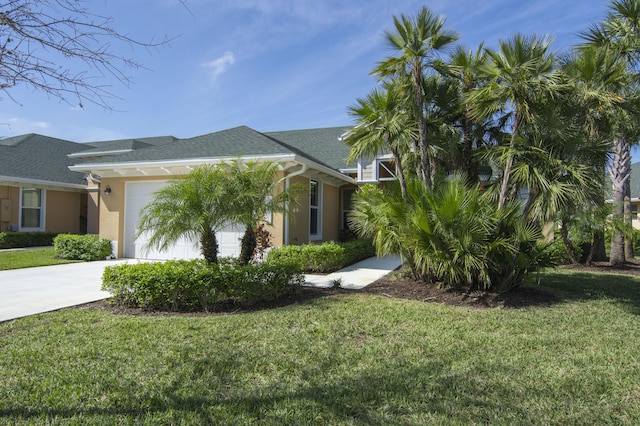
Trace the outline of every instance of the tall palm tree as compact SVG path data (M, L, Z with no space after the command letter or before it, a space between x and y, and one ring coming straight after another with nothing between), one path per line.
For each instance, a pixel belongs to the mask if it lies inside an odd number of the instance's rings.
M593 45L585 45L563 60L562 69L569 80L571 89L565 99L575 107L574 122L580 127L587 146L596 148L605 146L607 151L611 151L610 138L615 139L615 128L628 100L624 93L624 88L628 86L630 77L626 63L614 52L610 49L599 48ZM610 259L615 264L624 260L623 245L623 234L614 230L614 243L612 247ZM587 162L603 176L607 158L600 153ZM604 179L592 188L602 188L599 194L594 195L592 206L602 206L605 198ZM602 240L599 236L603 234L602 226L595 224L598 229L594 229L594 244ZM619 215L623 214L624 206L620 203L615 206L620 209ZM611 181L617 181L620 177L616 176Z
M615 0L610 3L608 16L602 22L592 25L589 30L581 34L588 44L601 48L608 49L626 63L632 73L637 73L640 62L640 0ZM625 198L630 199L630 187L626 184L630 178L631 166L631 145L633 141L629 139L629 133L625 134L626 126L622 125L613 138L614 150L611 172L613 187L614 218L623 218L625 214ZM625 260L625 240L621 231L614 231L610 256L610 263L615 264ZM638 88L636 83L628 86L627 96L633 97L637 96ZM627 210L630 210L630 202L626 202ZM630 255L632 255L632 250L628 250Z
M451 30L444 28L446 18L437 16L425 6L413 18L403 15L394 18L394 25L395 29L386 31L385 37L388 44L398 55L387 58L374 69L373 73L383 79L392 76L399 77L408 75L411 79L413 92L413 106L418 122L419 170L419 176L428 187L432 186L431 168L433 163L432 157L429 151L429 142L427 138L426 122L424 116L424 101L422 89L425 72L432 64L438 53L459 38L458 34Z
M229 180L222 169L212 166L203 166L192 170L190 174L183 178L176 179L156 193L154 199L142 210L137 236L149 231L150 237L146 246L162 250L167 248L183 236L193 240L199 240L202 254L207 264L218 263L218 246L216 233L232 222L233 218L228 207L233 202L235 195L225 183Z
M457 120L462 133L462 137L460 149L460 170L471 179L477 179L478 171L478 166L473 154L475 150L480 149L483 143L484 137L488 130L485 122L475 119L473 113L471 103L467 101L467 95L485 83L485 79L480 70L487 64L489 57L484 49L483 42L475 51L458 45L452 53L448 61L437 61L434 67L444 75L457 82L459 89L459 98L458 107L460 111Z
M348 162L354 161L362 157L375 156L383 152L391 152L398 172L398 178L403 199L407 197L406 182L407 176L403 166L405 154L410 151L411 143L416 137L415 123L404 109L406 102L402 92L398 87L397 83L389 82L380 89L376 89L369 93L366 98L358 98L355 104L349 107L349 113L356 121L354 129L350 132L345 141L351 148L347 158Z
M549 50L551 41L534 35L529 37L517 33L512 39L499 42L499 50L486 49L491 61L482 68L483 73L490 79L489 83L473 91L469 96L474 118L483 118L502 113L509 117L511 136L504 160L503 175L499 194L498 205L500 209L505 206L511 186L511 174L521 129L525 125L535 120L536 115L535 106L541 96L550 96L556 88L556 76L554 68L554 58Z

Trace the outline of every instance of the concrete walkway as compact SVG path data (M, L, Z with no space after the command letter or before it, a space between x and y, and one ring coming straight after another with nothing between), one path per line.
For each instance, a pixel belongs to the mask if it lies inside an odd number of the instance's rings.
M100 290L105 266L127 263L137 263L142 261L133 259L113 260L78 263L0 271L0 322L21 317L78 305L108 298L111 294ZM342 288L361 289L402 265L398 257L369 258L330 275L306 275L306 286L323 287L332 287L335 280L340 280Z
M379 258L373 257L357 263L343 269L327 275L315 275L307 274L305 286L310 286L324 288L333 287L335 282L339 282L341 288L350 289L361 289L381 278L390 272L399 268L402 263L398 256L386 256Z

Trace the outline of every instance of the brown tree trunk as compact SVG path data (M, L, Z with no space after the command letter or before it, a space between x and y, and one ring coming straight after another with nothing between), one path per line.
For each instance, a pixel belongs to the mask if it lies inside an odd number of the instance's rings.
M241 249L238 261L239 264L244 266L249 264L253 258L257 244L255 233L253 227L247 226L244 234L241 240Z
M216 264L218 263L218 245L216 236L214 231L210 230L202 234L200 239L201 247L201 252L204 258L207 265Z
M630 190L630 177L625 180L623 188L624 188L624 225L628 233L625 239L624 246L625 260L629 260L634 258L633 247L633 241L631 237L631 232L633 228L632 217L631 188ZM631 156L629 155L625 157L626 164L625 168L630 174L631 168Z
M512 129L512 133L509 147L512 152L509 153L503 174L503 176L499 198L498 207L499 210L502 210L506 204L510 181L511 170L513 166L513 151L515 148L515 143L517 135L519 128L520 121L518 112L516 110L514 124Z
M413 84L415 92L415 104L418 121L418 128L419 132L418 143L419 150L418 154L420 165L421 178L425 183L426 187L430 189L432 188L431 164L430 159L429 147L426 135L426 123L424 115L424 101L422 93L422 67L419 61L417 59L414 63L412 71Z
M567 252L572 263L573 264L577 264L578 260L572 243L569 238L569 233L568 228L564 222L560 222L560 230L559 228L561 238Z
M619 229L624 220L624 185L630 174L630 170L626 169L627 162L626 157L630 155L629 145L623 137L616 137L614 140L614 155L611 168L611 175L613 195L613 210L612 219L617 226L614 227L612 238L610 254L610 265L616 265L625 262L624 236L621 230Z

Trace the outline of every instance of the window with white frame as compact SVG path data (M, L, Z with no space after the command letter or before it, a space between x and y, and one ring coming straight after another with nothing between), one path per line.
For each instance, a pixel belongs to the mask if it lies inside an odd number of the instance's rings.
M316 240L321 239L322 234L321 207L322 197L321 190L321 186L319 182L314 180L310 180L309 197L309 240Z
M44 230L43 221L44 192L42 189L34 188L21 188L20 203L20 230Z

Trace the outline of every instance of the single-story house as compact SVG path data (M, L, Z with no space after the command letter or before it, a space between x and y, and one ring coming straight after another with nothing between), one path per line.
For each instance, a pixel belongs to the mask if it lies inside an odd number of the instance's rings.
M11 231L40 231L82 233L87 232L87 183L85 173L68 170L75 162L67 155L91 148L89 145L76 143L35 134L28 134L19 136L0 139L0 232Z
M113 241L116 257L177 258L200 257L197 243L182 240L165 252L145 250L146 237L135 238L141 209L152 200L154 192L200 165L221 163L233 159L277 162L286 185L294 184L308 188L299 201L299 208L290 219L280 214L270 215L267 225L275 246L337 240L346 228L352 195L360 183L381 182L394 179L395 168L391 160L384 156L347 165L345 160L350 148L342 141L350 127L338 127L261 133L245 126L184 139L168 136L79 143L33 134L0 139L0 231L39 231L93 233ZM239 251L239 240L244 230L237 226L230 226L218 235L221 255L236 255Z

